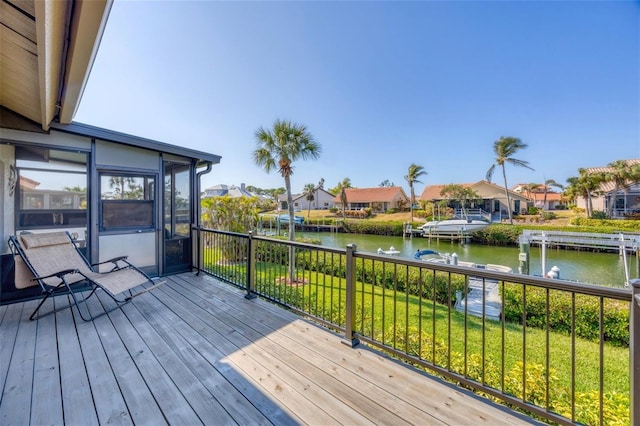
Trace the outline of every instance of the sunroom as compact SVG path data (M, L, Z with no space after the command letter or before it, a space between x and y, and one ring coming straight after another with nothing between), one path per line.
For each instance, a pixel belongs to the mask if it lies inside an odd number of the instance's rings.
M197 223L199 200L199 177L220 161L218 156L72 122L68 125L53 124L47 133L1 128L0 167L2 174L2 199L0 221L2 232L2 303L28 296L38 288L19 290L29 284L29 276L22 273L20 263L16 265L6 243L9 236L14 234L47 232L63 230L69 232L89 261L95 263L120 255L128 255L130 261L152 276L163 275L190 270L192 259L191 225ZM10 112L3 111L3 123Z
M109 0L50 2L26 1L0 3L0 23L4 30L0 34L0 245L0 303L6 303L39 294L39 287L32 283L10 253L6 242L11 234L67 231L92 264L117 255L128 255L131 261L153 277L189 270L192 263L191 225L197 223L199 204L199 176L211 171L211 166L219 162L220 156L73 122L97 52L112 4Z

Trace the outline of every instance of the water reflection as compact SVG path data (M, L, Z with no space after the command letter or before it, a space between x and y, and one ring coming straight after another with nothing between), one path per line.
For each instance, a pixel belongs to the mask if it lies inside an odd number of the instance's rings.
M400 256L412 258L417 250L424 249L431 249L443 253L456 253L460 260L478 263L489 263L505 265L511 267L514 271L518 270L518 259L519 249L515 247L498 247L469 244L462 245L457 242L431 240L421 237L408 238L353 234L331 233L315 233L297 233L296 235L320 241L323 246L343 248L348 244L356 244L359 251L365 251L374 253L380 248L387 250L392 246L400 252ZM617 287L623 287L625 282L625 273L623 257L617 254L586 251L555 249L547 249L547 257L546 264L547 270L554 266L560 268L560 278L593 284ZM542 275L541 249L537 246L532 246L530 254L530 274L535 275ZM626 254L630 272L630 278L638 278L636 254Z

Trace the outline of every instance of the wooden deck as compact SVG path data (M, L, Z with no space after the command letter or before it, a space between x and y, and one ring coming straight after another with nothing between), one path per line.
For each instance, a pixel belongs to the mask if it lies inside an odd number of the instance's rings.
M66 309L37 321L27 320L36 302L21 303L0 307L0 383L3 389L0 404L0 425L78 424L167 424L183 425L206 424L315 424L388 424L509 425L531 423L531 419L519 415L431 377L362 345L352 348L341 343L341 337L261 299L246 300L241 291L209 277L199 277L189 273L168 277L168 284L143 295L121 309L88 323L81 321L75 310ZM107 298L94 299L89 305L92 312L110 304ZM66 301L66 295L55 299L56 304Z

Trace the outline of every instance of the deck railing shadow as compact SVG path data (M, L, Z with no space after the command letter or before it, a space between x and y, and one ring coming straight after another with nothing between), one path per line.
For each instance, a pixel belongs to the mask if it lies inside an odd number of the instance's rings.
M640 280L633 280L631 289L612 288L429 262L357 251L355 244L338 249L245 234L193 228L198 252L196 268L243 289L248 298L260 296L344 334L344 343L354 346L362 341L482 395L546 420L563 424L640 424ZM484 286L497 281L502 305L499 321L455 309L455 297L469 293L470 278ZM489 301L482 299L483 314Z

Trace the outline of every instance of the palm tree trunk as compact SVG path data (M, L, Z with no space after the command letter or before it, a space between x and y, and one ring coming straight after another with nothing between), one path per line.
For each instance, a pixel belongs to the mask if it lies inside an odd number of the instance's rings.
M513 224L512 212L511 207L510 198L508 189L507 184L506 172L504 164L502 164L502 168L504 183L505 193L507 201L508 219L509 217L510 224L514 225Z
M412 183L410 186L411 199L410 202L411 202L410 211L410 222L413 223L414 219L413 210L413 206L415 198L415 197L413 185Z
M293 242L295 239L295 228L294 217L293 200L291 190L290 176L285 175L285 186L287 193L289 220L288 227L289 225L289 240ZM289 245L289 278L291 283L298 281L295 273L295 249L293 245Z
M611 220L613 217L613 212L617 199L617 195L619 188L617 184L616 183L611 199L610 197L610 202L608 208L608 216Z

